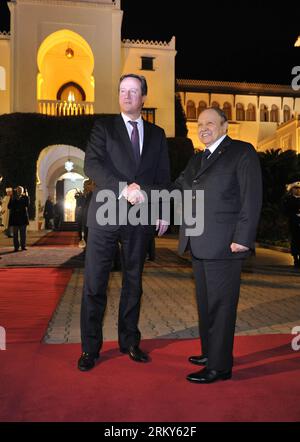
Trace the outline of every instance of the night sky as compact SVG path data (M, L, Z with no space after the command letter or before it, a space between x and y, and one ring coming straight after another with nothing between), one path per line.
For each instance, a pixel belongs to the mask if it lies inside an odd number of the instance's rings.
M300 1L287 2L285 7L283 1L279 6L273 1L243 1L235 2L215 0L121 0L121 5L124 12L122 31L122 38L169 41L174 34L176 38L176 78L183 78L213 80L240 81L290 84L293 77L291 71L294 66L300 66L300 47L293 47L300 32ZM0 0L0 29L4 30L8 29L8 24L5 0Z

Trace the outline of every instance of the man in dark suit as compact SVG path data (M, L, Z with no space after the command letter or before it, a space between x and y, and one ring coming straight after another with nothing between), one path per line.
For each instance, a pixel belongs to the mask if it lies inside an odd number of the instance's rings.
M199 115L198 124L198 135L205 147L204 151L192 157L186 168L176 181L176 185L182 190L190 190L192 197L192 215L199 219L195 204L201 190L204 191L204 229L202 234L193 235L193 229L186 230L188 226L183 223L180 230L179 250L182 254L188 247L191 253L193 268L196 284L196 292L200 325L199 324L202 352L201 356L190 356L189 361L193 364L206 367L187 376L188 381L198 383L209 383L221 379L231 379L233 360L232 354L236 316L239 294L242 262L254 249L256 230L259 219L262 201L262 184L259 160L256 152L251 144L232 139L226 135L228 126L226 115L218 108L208 108Z
M19 250L20 244L22 250L26 250L26 230L29 223L28 207L30 202L29 197L27 193L22 186L17 186L12 195L8 204L8 209L10 210L9 221L9 226L13 226L13 240L15 253Z
M121 77L119 85L119 101L121 114L96 121L92 131L86 152L84 169L87 176L94 181L96 186L89 207L87 224L89 229L85 266L85 275L81 311L81 324L82 354L78 362L78 368L82 371L92 370L99 355L103 340L102 331L102 323L107 301L106 291L110 272L116 249L120 241L123 277L118 320L118 336L120 351L129 355L132 360L138 362L149 362L149 356L139 348L141 334L138 327L142 289L142 273L149 239L153 233L153 225L134 225L108 220L106 226L99 218L105 200L101 200L104 191L109 190L116 200L116 219L118 221L122 203L128 208L133 207L128 203L137 204L143 200L140 188L146 189L166 187L170 181L169 162L166 138L163 130L157 126L144 121L140 115L147 93L147 86L145 78L134 74L129 74ZM165 232L166 226L158 222L159 236ZM123 188L119 187L123 182Z

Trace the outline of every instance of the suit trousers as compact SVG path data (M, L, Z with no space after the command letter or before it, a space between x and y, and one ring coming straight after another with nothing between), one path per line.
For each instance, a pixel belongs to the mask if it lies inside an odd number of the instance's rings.
M27 225L16 225L18 226L13 226L13 241L15 250L19 249L20 245L23 250L26 246L26 233ZM19 239L19 234L20 236L20 242Z
M226 371L231 370L233 363L233 346L237 309L239 297L241 276L242 259L212 260L199 259L192 257L193 270L196 283L196 291L199 319L199 327L202 350L202 353L208 357L208 368L215 370Z
M131 345L139 345L141 334L138 328L138 323L140 311L140 303L142 292L142 275L146 254L146 249L152 230L150 226L119 226L116 230L106 230L89 227L88 240L86 250L84 283L81 310L81 329L82 351L87 352L99 353L103 340L102 324L107 302L107 287L110 273L116 252L116 248L121 244L121 260L123 273L121 294L119 306L118 329L118 337L120 349L126 349Z

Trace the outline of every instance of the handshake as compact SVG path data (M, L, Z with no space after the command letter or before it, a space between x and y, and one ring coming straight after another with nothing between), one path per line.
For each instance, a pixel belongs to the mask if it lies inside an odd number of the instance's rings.
M138 184L134 183L133 183L124 188L121 194L125 199L133 205L142 203L146 200L145 199L142 193Z
M122 191L119 197L123 197L129 202L133 205L137 204L141 204L145 201L145 197L143 195L139 185L135 183L133 183L128 186L125 187ZM169 224L167 221L161 219L157 219L156 222L156 231L158 232L158 236L161 236L167 231Z

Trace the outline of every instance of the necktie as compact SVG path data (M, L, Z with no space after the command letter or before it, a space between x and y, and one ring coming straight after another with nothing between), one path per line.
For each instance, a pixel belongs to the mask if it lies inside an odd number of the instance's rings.
M202 152L201 162L201 166L202 168L205 164L208 158L211 154L211 151L209 149L205 149L203 153Z
M137 166L140 160L140 146L139 137L138 126L137 128L138 123L135 121L129 121L133 128L131 135L131 141L133 149L134 156L136 161Z

